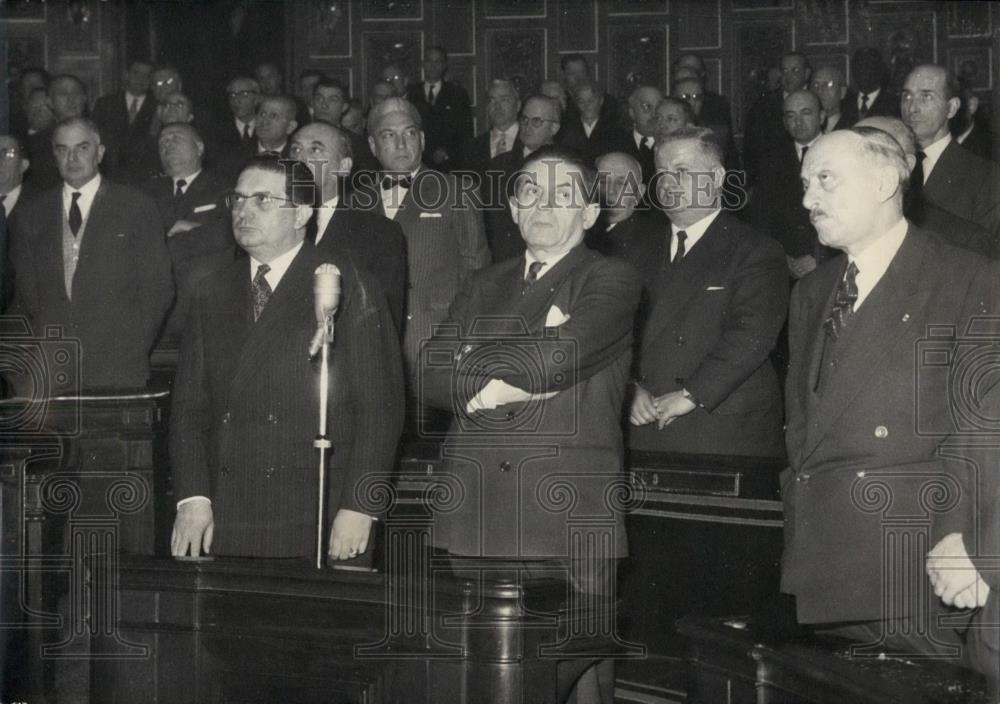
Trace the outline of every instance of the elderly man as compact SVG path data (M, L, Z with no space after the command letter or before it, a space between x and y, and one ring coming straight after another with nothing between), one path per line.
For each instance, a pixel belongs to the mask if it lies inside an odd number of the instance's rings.
M622 151L628 148L628 137L615 118L606 117L603 109L606 99L604 91L595 81L586 78L576 83L572 93L573 104L575 105L574 117L567 117L563 124L560 144L578 151L591 163L604 154L615 151Z
M656 108L656 137L657 141L683 127L696 125L696 117L693 109L689 103L682 99L668 96L663 98Z
M31 167L26 177L34 189L42 190L58 185L61 179L58 166L53 156L52 139L56 123L73 118L82 117L86 114L88 97L86 87L80 79L70 74L61 74L52 78L49 87L48 101L54 120L52 128L29 136L26 144Z
M416 393L418 378L418 355L422 344L432 336L434 326L441 322L460 288L473 272L488 264L490 259L480 213L474 206L467 189L463 189L455 177L429 169L420 162L425 142L419 112L405 99L391 98L374 107L369 116L369 145L382 167L383 175L372 188L358 191L355 206L362 208L376 207L401 227L407 243L408 287L405 316L403 352L407 381L411 395Z
M523 146L519 138L519 124L518 117L521 107L520 95L514 83L505 79L494 79L488 88L486 111L489 129L473 139L464 149L465 161L464 168L477 174L482 185L491 159L511 151L515 153L523 153Z
M630 94L628 101L628 115L632 122L632 129L631 138L628 143L628 153L638 160L642 168L644 184L648 186L655 171L654 150L657 125L657 119L656 108L664 97L661 90L652 86L639 86Z
M750 202L750 221L756 228L777 240L784 247L791 276L798 279L811 272L822 258L831 254L821 248L807 211L802 206L803 189L799 175L802 158L821 135L824 113L817 95L800 89L788 95L784 102L784 120L786 134L761 157L759 177Z
M30 199L30 189L26 192L23 181L24 175L30 164L21 140L12 135L0 135L0 220L2 224L0 228L0 313L5 311L12 289L8 259L8 233L10 218L21 210L16 207Z
M256 150L258 154L270 154L288 158L289 136L295 131L297 124L295 117L296 107L294 100L286 96L270 96L262 99L257 109L255 134L257 139Z
M598 157L596 162L601 201L601 214L596 224L586 232L585 245L606 255L626 257L632 250L645 251L656 245L651 241L660 237L661 224L652 218L648 211L636 209L643 201L645 188L642 182L641 167L635 158L623 152L612 152Z
M810 86L811 92L817 96L821 104L825 117L822 129L825 134L837 129L846 129L853 126L854 122L843 114L842 104L847 92L847 86L842 71L838 68L831 66L821 66L812 75Z
M509 206L526 243L525 255L492 266L471 278L453 303L441 335L430 342L424 355L422 398L455 416L445 441L446 473L463 487L463 501L436 516L433 542L453 555L457 564L475 563L464 556L523 560L521 570L555 569L567 572L575 588L606 608L613 608L616 561L628 553L623 514L605 500L609 492L624 481L620 419L630 358L631 328L640 289L634 271L620 260L600 256L583 246L584 231L598 218L593 173L585 163L559 147L544 147L527 158ZM578 686L579 701L613 701L613 679L609 667L590 669ZM570 514L599 517L608 530L597 540L608 547L605 551L579 549ZM566 660L559 665L556 701L563 701L580 672L593 661ZM553 488L565 482L575 500L556 507L551 499ZM523 351L523 363L505 353L508 348ZM539 375L530 372L539 363Z
M277 65L271 62L263 62L256 66L254 72L255 78L260 88L262 95L270 97L278 96L283 94L283 85L284 81L283 76Z
M149 135L149 127L155 115L157 103L150 94L152 66L149 62L140 60L131 62L124 76L124 90L102 96L97 100L93 113L93 118L101 132L107 151L104 162L111 173L115 173L128 153L135 149L135 143L140 142Z
M920 187L914 185L912 177L904 197L904 215L911 222L934 233L955 245L988 256L992 253L993 239L991 233L975 223L960 218L925 198ZM871 127L885 131L895 139L903 149L911 174L917 163L917 141L913 131L900 118L885 116L872 116L860 120L856 126Z
M319 190L316 216L307 226L307 237L322 250L349 257L378 284L387 301L389 311L398 330L402 331L406 285L406 241L399 225L373 209L354 208L345 189L353 167L353 149L351 137L344 129L319 121L299 129L291 138L290 157L308 165Z
M666 137L656 148L658 198L670 218L669 234L655 239L653 248L631 250L625 257L639 269L651 299L639 322L639 358L630 415L629 447L636 450L779 457L782 453L782 421L780 389L775 371L767 359L785 319L788 296L784 257L779 246L722 209L722 189L725 173L721 146L709 128L686 127Z
M524 102L519 120L519 139L521 146L520 152L512 150L499 155L489 162L488 177L481 190L487 207L485 218L486 233L494 261L498 262L511 257L519 256L523 253L524 241L511 217L509 209L502 207L509 197L515 177L527 157L541 147L555 143L561 124L561 113L558 101L541 95L532 95Z
M919 143L918 162L912 177L915 186L920 187L926 199L962 218L976 223L993 234L992 257L1000 257L1000 174L995 166L964 149L954 140L949 131L949 120L960 109L960 88L953 74L944 67L927 64L917 67L906 77L900 102L903 121L913 129Z
M965 336L970 316L985 314L984 303L991 304L989 261L953 247L908 222L903 216L903 193L910 173L904 152L892 137L878 129L859 127L822 136L808 152L802 166L804 201L823 243L844 252L798 283L793 292L789 316L791 360L786 389L786 439L789 467L782 476L786 545L782 561L782 591L796 596L798 621L814 629L848 639L864 652L904 656L933 655L958 658L962 641L945 622L937 598L917 586L924 580L925 547L953 533L962 522L961 475L954 475L941 441L957 429L952 379L962 359L955 340ZM937 357L917 353L930 327L954 332L936 337ZM956 502L917 500L942 486L954 486ZM929 534L913 535L924 518L933 524Z
M676 80L680 80L684 70L690 70L693 77L699 80L702 86L701 95L701 106L697 113L700 125L712 127L721 126L728 128L728 132L732 135L732 126L731 109L728 100L723 96L708 89L706 85L707 77L703 59L699 55L692 53L686 53L677 57L673 64Z
M465 144L473 135L473 122L469 96L463 87L445 78L448 68L448 53L442 46L431 46L425 51L423 63L424 81L408 87L406 97L420 111L426 135L424 161L435 168L446 171L458 168L464 161L463 151Z
M129 389L144 387L149 377L149 355L173 296L170 264L158 211L152 201L142 193L102 178L97 168L105 152L96 125L84 118L72 118L57 125L51 144L63 183L44 192L23 207L12 224L11 261L15 276L15 293L11 313L24 315L40 335L47 325L61 326L64 335L80 341L80 377L72 373L66 381L71 389L109 387ZM60 387L61 380L54 376L53 383Z
M342 293L336 316L336 338L332 346L328 436L338 450L329 457L327 516L332 518L324 551L334 560L353 558L368 549L373 515L358 500L365 493L359 486L368 474L392 472L403 412L398 340L381 296L368 295L369 283L347 258L320 251L305 241L306 224L312 216L314 187L307 168L299 163L282 164L276 156L255 156L240 174L235 191L228 196L236 241L247 254L205 280L198 289L180 356L172 408L169 444L175 498L179 499L171 542L173 556L213 554L258 557L308 557L315 553L317 511L315 431L317 426L320 374L306 353L317 328L313 299L314 273L327 262L339 268Z
M790 94L807 88L811 74L811 69L807 58L799 52L790 52L780 58L781 79L781 90L768 93L751 106L744 122L744 166L746 170L749 184L753 185L762 169L760 163L764 156L773 144L784 139L783 119L784 109L784 101Z

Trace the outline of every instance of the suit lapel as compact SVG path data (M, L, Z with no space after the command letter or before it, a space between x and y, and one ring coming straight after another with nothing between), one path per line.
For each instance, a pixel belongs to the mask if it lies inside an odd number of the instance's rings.
M62 255L62 229L63 225L62 186L53 188L49 194L41 197L50 199L50 205L47 209L46 223L42 230L42 238L36 250L39 254L38 273L40 280L60 282L59 288L61 300L69 301L63 283L65 275L64 265ZM21 207L20 201L17 207Z
M684 311L692 300L703 291L710 272L716 264L726 259L729 241L727 214L720 213L691 251L679 263L670 265L660 276L658 294L643 336L644 345L654 343L658 335L674 320L675 316ZM664 247L664 257L669 251L669 244Z
M79 301L80 286L85 285L88 273L100 266L99 252L108 250L104 240L118 235L109 229L108 218L110 211L106 206L109 188L106 180L103 179L94 197L83 234L83 238L80 248L79 259L72 283L73 301Z
M811 454L835 422L845 411L852 401L862 390L871 386L869 380L878 376L894 354L901 354L894 341L912 339L903 333L911 323L911 311L920 311L925 307L930 291L920 289L921 271L925 271L926 248L920 236L912 234L912 226L886 272L864 302L852 322L854 327L844 349L838 351L837 367L829 372L831 376L824 383L825 392L816 400L802 455L803 462ZM819 329L814 344L821 348L822 323L826 309L820 315Z
M544 325L546 316L558 291L576 267L590 256L590 252L581 244L569 252L524 293L514 307L515 312L522 317L530 330L540 330ZM517 277L511 288L515 294L519 293L523 277L523 258L517 259L522 265L516 271Z
M218 299L212 310L219 311L218 320L213 321L217 328L219 339L224 342L226 353L224 358L234 361L237 365L242 356L253 325L251 308L252 302L250 290L249 257L239 256L235 265L225 269L228 279L216 294Z

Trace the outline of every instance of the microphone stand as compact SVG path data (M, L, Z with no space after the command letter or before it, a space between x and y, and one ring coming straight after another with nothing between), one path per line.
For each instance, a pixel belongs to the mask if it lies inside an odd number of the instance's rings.
M333 340L334 326L332 313L326 319L320 351L319 400L319 421L318 434L313 443L319 454L318 475L317 522L316 543L316 569L323 569L323 557L326 491L327 455L332 444L327 435L327 419L329 388L329 363L330 347Z

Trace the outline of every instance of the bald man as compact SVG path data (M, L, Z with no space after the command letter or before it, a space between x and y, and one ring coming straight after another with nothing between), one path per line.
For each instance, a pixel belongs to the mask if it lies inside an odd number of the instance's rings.
M936 233L954 245L988 256L992 253L992 237L989 231L975 223L953 214L925 198L920 187L915 185L911 179L904 197L904 215L915 224ZM916 137L911 129L899 118L887 116L872 116L859 121L856 126L872 127L887 132L900 144L904 151L911 174L917 162L917 146Z
M633 257L642 258L654 240L662 234L657 227L657 221L644 209L636 209L642 202L645 191L640 165L634 157L623 152L612 152L598 157L596 162L601 199L601 214L595 226L588 231L585 240L587 246L609 256L619 256L631 261Z
M900 104L903 121L914 130L923 157L912 178L916 185L922 184L925 198L959 217L975 222L993 234L992 257L1000 256L1000 173L997 166L977 157L957 143L949 133L949 121L960 109L960 87L953 73L942 66L926 64L914 68L905 79Z

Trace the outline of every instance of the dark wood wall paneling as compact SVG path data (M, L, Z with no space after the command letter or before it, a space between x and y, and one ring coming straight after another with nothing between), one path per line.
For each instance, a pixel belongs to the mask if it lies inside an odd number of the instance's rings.
M670 77L669 62L681 52L696 51L706 59L710 87L731 97L738 131L743 113L764 85L767 70L785 50L796 49L809 54L814 65L836 64L850 74L849 57L858 47L875 44L892 63L898 79L914 61L937 61L969 74L976 89L988 98L993 86L991 33L1000 22L1000 3L855 0L354 0L313 0L289 4L289 70L296 75L304 68L320 68L347 81L353 93L364 99L381 66L390 61L400 62L414 80L419 79L422 48L435 42L444 45L451 53L451 77L468 90L476 108L478 130L484 127L484 95L490 78L506 73L531 91L541 80L557 77L560 55L578 51L593 61L598 77L614 95L625 97L634 85L648 81L666 88ZM294 39L309 35L307 43Z

